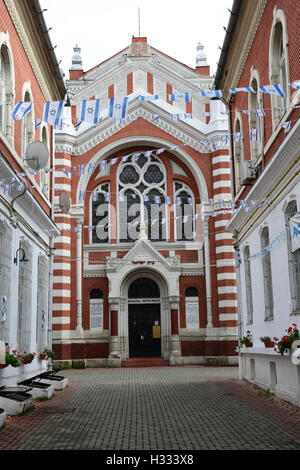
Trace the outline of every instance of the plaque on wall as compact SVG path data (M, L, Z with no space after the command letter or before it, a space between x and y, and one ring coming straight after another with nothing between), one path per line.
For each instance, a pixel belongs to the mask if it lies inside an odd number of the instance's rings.
M198 301L188 301L190 302L186 302L186 328L189 329L195 328L199 328L199 306Z
M98 329L103 329L103 303L98 301L97 303L92 303L91 301L90 308L90 329L93 330Z
M160 326L154 325L153 328L153 338L159 338L161 337L160 332Z

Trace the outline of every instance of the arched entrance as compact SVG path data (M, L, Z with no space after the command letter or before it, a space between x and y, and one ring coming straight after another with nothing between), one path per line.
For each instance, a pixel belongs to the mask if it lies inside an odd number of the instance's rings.
M128 291L128 317L129 349L129 357L161 357L161 312L160 291L159 287L155 281L148 277L139 277L130 284Z

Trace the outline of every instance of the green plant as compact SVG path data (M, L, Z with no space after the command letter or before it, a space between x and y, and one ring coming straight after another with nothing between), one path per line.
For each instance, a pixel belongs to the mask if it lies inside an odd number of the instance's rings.
M36 354L35 352L33 353L26 353L26 352L21 356L21 360L22 364L28 364L32 362Z
M253 342L252 341L252 336L250 331L245 332L247 333L246 336L241 337L243 338L239 338L239 346L241 347L245 346L248 347L252 346Z
M272 347L274 346L274 342L272 340L269 336L263 336L265 337L260 337L260 339L264 344L269 346Z
M45 348L43 352L43 354L44 354L53 361L55 357L55 352L53 350L46 348Z
M21 365L22 357L23 356L18 353L17 349L10 351L10 347L7 342L5 345L6 348L5 353L6 364L10 365L13 367L18 367Z
M276 337L273 338L275 345L274 350L282 355L283 355L285 351L291 348L293 341L299 340L300 339L299 332L295 323L293 323L289 328L285 330L288 333L280 339Z

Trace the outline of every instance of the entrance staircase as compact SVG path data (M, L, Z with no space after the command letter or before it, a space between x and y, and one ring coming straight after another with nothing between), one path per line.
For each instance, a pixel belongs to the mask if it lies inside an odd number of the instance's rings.
M122 361L121 366L124 367L138 368L139 367L168 367L169 365L169 361L158 357L149 357L144 358L130 358L124 361Z

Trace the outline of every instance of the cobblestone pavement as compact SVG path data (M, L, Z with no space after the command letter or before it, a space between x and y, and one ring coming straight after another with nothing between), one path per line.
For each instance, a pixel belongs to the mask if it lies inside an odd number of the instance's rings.
M275 397L267 397L265 393L238 379L238 371L236 367L219 368L191 367L100 369L68 370L58 372L69 379L69 386L62 391L57 391L50 401L36 402L35 410L23 416L7 418L5 427L0 432L0 449L66 450L71 449L93 450L226 450L300 450L300 410Z

